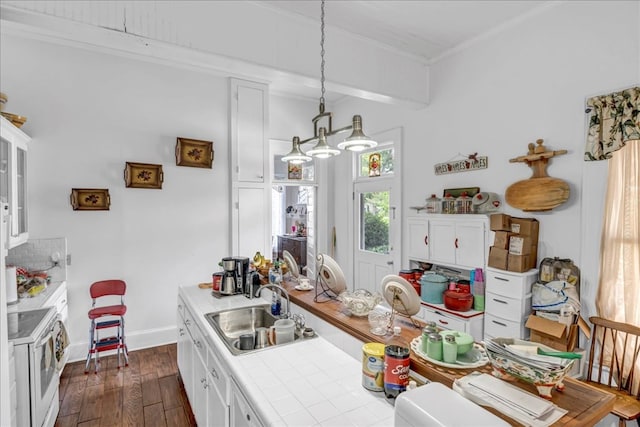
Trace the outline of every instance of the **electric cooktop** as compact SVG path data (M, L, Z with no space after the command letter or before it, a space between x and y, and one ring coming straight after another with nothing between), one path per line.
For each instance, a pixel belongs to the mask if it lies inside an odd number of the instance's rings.
M7 313L8 339L16 345L34 342L37 337L41 335L42 331L48 326L55 317L56 312L55 307L49 307L33 310Z

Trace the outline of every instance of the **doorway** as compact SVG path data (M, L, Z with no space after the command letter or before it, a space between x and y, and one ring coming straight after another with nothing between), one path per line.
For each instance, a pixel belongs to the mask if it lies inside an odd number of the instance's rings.
M316 235L316 221L317 187L315 181L315 162L299 165L294 168L280 159L291 149L290 141L271 140L270 149L273 168L271 199L271 260L283 260L283 251L289 252L298 265L299 273L311 277L315 277Z
M401 182L399 168L401 129L397 128L374 136L379 141L379 145L373 149L354 154L353 168L354 172L353 197L353 229L354 289L366 289L372 292L382 292L380 285L384 276L394 273L401 265Z

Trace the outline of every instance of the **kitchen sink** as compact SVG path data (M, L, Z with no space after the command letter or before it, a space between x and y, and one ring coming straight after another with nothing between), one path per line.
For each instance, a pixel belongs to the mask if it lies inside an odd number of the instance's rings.
M269 345L263 348L245 349L241 349L239 343L240 336L246 334L255 334L256 329L263 327L268 329L274 324L278 317L272 315L270 311L270 306L266 305L246 307L219 312L207 313L205 317L223 341L232 354L239 355L289 344L292 343ZM296 328L294 335L294 342L315 337L315 333L312 337L306 337Z

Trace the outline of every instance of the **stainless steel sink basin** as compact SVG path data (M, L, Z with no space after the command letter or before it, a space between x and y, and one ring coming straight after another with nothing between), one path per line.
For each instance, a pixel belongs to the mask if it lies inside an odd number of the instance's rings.
M270 311L270 306L263 305L234 309L220 312L206 313L205 317L223 341L232 354L237 355L279 346L287 344L268 345L267 347L250 349L246 350L239 347L239 336L246 334L255 334L256 329L262 327L268 328L273 325L278 318L272 315ZM294 342L304 339L311 338L305 336L296 329L294 338Z

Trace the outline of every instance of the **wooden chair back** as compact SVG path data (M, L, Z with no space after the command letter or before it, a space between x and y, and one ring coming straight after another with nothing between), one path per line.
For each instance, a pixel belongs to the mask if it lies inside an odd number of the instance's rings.
M632 325L613 321L594 316L589 318L593 327L586 377L586 381L599 388L608 390L617 396L612 414L619 416L619 425L624 426L628 420L638 420L640 416L640 386L633 386L640 381L640 371L638 367L640 359L640 328Z

